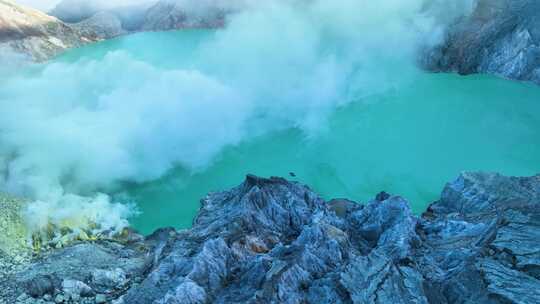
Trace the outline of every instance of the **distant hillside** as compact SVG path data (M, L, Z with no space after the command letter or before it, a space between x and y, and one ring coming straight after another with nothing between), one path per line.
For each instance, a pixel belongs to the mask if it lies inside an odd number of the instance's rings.
M470 17L461 19L450 28L444 41L441 45L429 51L423 60L426 68L433 71L456 72L463 74L485 73L497 75L505 78L530 81L540 85L540 0L479 0L474 12Z
M83 35L77 30L64 23L56 18L36 10L27 7L21 6L9 0L0 0L0 50L5 51L11 51L24 54L30 58L37 61L45 60L57 54L66 49L80 46L88 42L94 41L97 38Z
M145 17L149 8L158 1L156 0L146 0L130 1L128 6L127 2L109 1L67 0L63 0L54 8L48 13L67 23L79 23L91 19L97 15L105 15L113 16L122 23L121 24L124 31L135 31L140 30L144 22Z
M120 21L122 33L142 31L159 31L189 28L214 28L223 26L228 15L245 7L245 1L241 0L219 1L196 1L172 0L138 0L129 5L124 2L117 2L107 3L103 1L71 0L63 0L49 13L67 23L85 25L91 23L93 28L99 28L100 24L94 22L101 19L109 25L115 20ZM114 31L112 37L120 33ZM107 33L112 31L101 31L97 32ZM96 14L100 18L95 18Z

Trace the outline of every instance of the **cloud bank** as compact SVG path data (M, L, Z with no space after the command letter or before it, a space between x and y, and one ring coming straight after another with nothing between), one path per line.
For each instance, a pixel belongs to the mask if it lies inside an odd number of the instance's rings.
M15 0L17 3L28 6L47 12L49 11L59 4L64 3L68 6L73 6L73 8L79 8L83 6L81 5L86 3L87 7L98 7L103 9L107 9L124 6L131 5L137 5L141 4L154 3L158 0L116 0L112 1L100 0L38 0Z
M47 11L51 9L61 1L62 0L16 0L14 1L20 4L38 9L43 11Z

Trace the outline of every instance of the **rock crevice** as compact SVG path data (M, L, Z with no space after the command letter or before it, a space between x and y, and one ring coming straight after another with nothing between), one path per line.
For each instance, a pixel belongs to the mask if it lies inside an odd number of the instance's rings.
M485 73L499 76L510 79L528 81L540 84L540 2L535 0L477 0L476 8L471 16L461 18L449 28L443 43L423 54L421 60L423 66L432 71L455 72L462 74Z
M145 238L127 236L124 240L83 242L41 254L22 270L12 273L3 289L9 299L18 299L23 303L58 297L69 303L190 303L540 303L540 246L537 239L540 234L540 176L521 178L482 173L465 173L445 187L440 200L432 204L421 217L415 216L404 198L382 193L369 203L361 204L342 199L326 202L305 185L280 178L265 179L249 175L241 185L228 191L211 193L201 201L201 208L190 230L162 229Z
M96 41L96 37L93 35L87 36L70 26L55 18L33 9L20 6L9 0L0 0L0 51L2 51L2 56L6 56L5 51L13 52L13 56L21 55L26 56L35 61L42 61L52 57L67 49L77 47L89 42Z

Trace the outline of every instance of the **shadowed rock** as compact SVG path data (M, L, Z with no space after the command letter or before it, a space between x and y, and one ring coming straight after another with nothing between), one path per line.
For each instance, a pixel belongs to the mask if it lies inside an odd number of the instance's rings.
M152 31L158 31L179 29L192 28L217 28L222 27L225 23L226 16L233 12L227 7L226 2L213 1L197 3L173 0L159 0L156 4L149 8L145 16L145 20L141 30Z
M540 84L540 2L536 0L478 0L476 9L471 16L463 18L449 28L446 39L443 44L427 52L423 59L423 65L432 71L451 71L463 74L482 73L488 73L511 79L530 81Z
M128 32L123 28L121 20L115 15L111 13L105 12L99 12L91 17L80 22L72 25L71 26L87 37L92 37L95 39L107 39L122 35Z
M250 175L241 185L228 191L211 193L201 201L201 208L190 230L161 229L144 239L132 238L127 243L108 241L82 243L41 255L28 267L12 275L12 298L22 293L37 297L53 292L50 296L68 297L77 301L112 301L119 298L120 303L403 303L538 303L540 299L540 247L537 240L540 235L540 176L525 178L505 177L497 174L465 173L445 187L440 200L432 204L420 219L413 215L405 199L385 193L364 205L342 199L325 202L305 185L280 178L262 178Z

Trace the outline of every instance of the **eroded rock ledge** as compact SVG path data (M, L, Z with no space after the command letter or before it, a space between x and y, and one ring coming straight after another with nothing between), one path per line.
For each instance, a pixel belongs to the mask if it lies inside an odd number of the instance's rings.
M540 85L540 1L534 0L477 0L477 7L472 15L461 19L455 24L449 28L448 34L443 44L429 51L422 58L423 64L428 70L448 72L457 72L461 74L486 73L500 76L509 79L530 81Z
M240 186L228 191L210 194L201 201L201 208L191 230L162 229L145 238L131 232L118 239L78 243L65 248L44 253L35 258L32 263L7 274L1 282L0 293L7 303L170 303L540 303L540 176L521 178L481 173L465 173L446 186L439 201L433 203L420 218L413 215L406 200L383 192L365 205L342 199L325 202L305 185L279 178L265 179L249 175Z
M87 43L97 41L95 35L87 35L53 17L36 10L27 7L21 6L10 0L0 0L0 57L0 64L11 61L17 56L24 56L35 61L44 61L58 54L67 49L81 46Z

